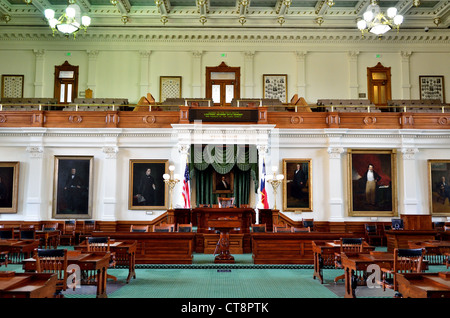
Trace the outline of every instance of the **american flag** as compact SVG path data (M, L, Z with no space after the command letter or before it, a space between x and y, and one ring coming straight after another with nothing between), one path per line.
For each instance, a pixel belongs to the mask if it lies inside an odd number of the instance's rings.
M189 167L187 162L186 165L184 176L183 187L182 195L184 199L184 208L189 208L191 207L190 198L190 184Z
M265 176L266 172L265 167L265 161L263 161L262 175L261 182L260 190L261 194L261 202L263 205L264 209L268 209L269 207L266 190L265 187Z

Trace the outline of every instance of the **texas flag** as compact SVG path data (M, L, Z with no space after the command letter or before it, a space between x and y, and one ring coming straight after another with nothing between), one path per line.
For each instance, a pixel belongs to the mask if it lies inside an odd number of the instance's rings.
M263 208L266 209L270 208L269 207L266 190L265 187L265 177L266 173L265 166L265 161L263 160L262 176L261 181L260 191L261 195L261 203L263 204Z

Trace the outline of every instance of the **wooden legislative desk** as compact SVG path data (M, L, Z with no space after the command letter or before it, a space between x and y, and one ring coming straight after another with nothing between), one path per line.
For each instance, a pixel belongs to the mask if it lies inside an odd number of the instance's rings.
M387 252L376 252L368 254L360 253L354 253L350 254L342 253L341 256L341 263L344 269L345 275L345 298L356 298L355 291L357 287L357 278L356 273L361 271L366 272L368 265L377 265L384 268L392 268L394 261L394 254Z
M434 241L437 233L437 230L387 230L385 232L387 240L387 251L393 253L395 248L399 248L408 249L409 247L409 242Z
M335 253L340 253L340 241L312 241L312 248L314 256L314 271L313 276L314 280L317 277L323 285L323 267L328 266L334 268L335 266ZM367 253L375 250L375 246L370 246L367 242L363 241L363 252Z
M136 278L135 267L135 258L137 246L137 241L120 241L110 240L110 252L114 253L115 257L116 265L123 266L127 266L129 270L129 273L127 278L126 283L129 283L131 277ZM79 245L74 247L75 250L79 250L87 253L87 245L85 241Z
M41 273L19 273L6 271L8 272L0 272L0 298L53 298L56 292L57 274Z
M135 256L135 264L192 264L195 233L191 232L186 233L168 232L117 232L95 231L90 235L94 237L108 237L116 241L137 241Z
M110 252L100 252L84 253L80 251L67 251L68 265L78 265L81 271L94 272L93 280L81 280L81 283L90 284L95 283L97 287L97 298L107 298L106 287L107 273L110 257ZM36 260L33 258L29 258L22 261L24 272L34 272L36 269ZM87 278L92 276L86 275Z
M430 265L446 265L446 253L450 252L450 241L443 241L435 240L433 241L413 242L409 242L409 248L415 249L420 248L425 249L424 259L426 259Z
M450 298L450 272L440 272L438 273L411 273L397 274L398 292L405 298Z
M211 220L216 220L222 218L237 218L238 225L239 230L235 230L241 233L250 233L250 228L253 223L255 223L255 211L251 208L194 208L193 211L193 215L195 215L197 219L197 233L211 233L210 227L208 223L210 219Z
M254 264L314 264L313 241L334 241L346 237L357 237L357 235L348 233L309 232L300 233L251 233L253 258Z
M8 263L16 264L20 264L24 258L32 257L33 251L39 247L39 240L25 240L9 239L7 240L0 240L0 251L8 251Z

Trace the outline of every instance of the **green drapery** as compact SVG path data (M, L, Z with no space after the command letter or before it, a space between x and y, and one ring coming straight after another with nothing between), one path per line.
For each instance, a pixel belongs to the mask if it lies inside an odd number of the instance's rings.
M250 193L250 183L252 180L255 184L255 192L257 192L258 186L258 168L256 148L252 148L242 145L225 146L219 145L193 146L191 147L190 164L190 175L195 177L196 205L203 204L217 204L217 197L222 196L235 198L235 204L238 208L242 204L248 204ZM220 174L234 173L234 193L230 194L213 194L213 175L214 171Z

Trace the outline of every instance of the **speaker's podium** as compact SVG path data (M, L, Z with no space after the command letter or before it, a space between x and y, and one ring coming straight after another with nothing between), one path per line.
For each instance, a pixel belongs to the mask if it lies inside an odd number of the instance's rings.
M218 249L219 255L216 256L214 262L217 263L234 263L234 257L230 254L229 243L229 232L235 228L241 227L241 223L237 217L223 217L216 219L210 219L207 223L209 227L214 229L220 231L220 236L218 244Z

